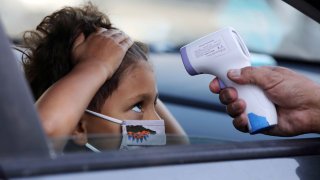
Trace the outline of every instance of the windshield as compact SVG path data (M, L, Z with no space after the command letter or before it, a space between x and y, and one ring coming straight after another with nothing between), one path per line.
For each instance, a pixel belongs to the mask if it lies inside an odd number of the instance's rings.
M191 0L187 1L181 0L138 0L134 1L126 0L119 1L113 0L102 1L96 0L92 2L98 6L101 10L110 16L116 26L126 31L129 35L135 39L148 43L153 51L158 52L171 51L177 51L181 46L218 29L225 26L232 26L240 33L251 52L255 52L309 61L320 61L320 52L318 48L320 45L320 25L284 2L276 0L249 0L245 1L231 0ZM31 0L3 0L0 7L1 18L10 37L14 40L21 41L22 31L33 29L41 20L45 16L62 7L83 4L83 1L77 0L64 1L62 0L51 1Z

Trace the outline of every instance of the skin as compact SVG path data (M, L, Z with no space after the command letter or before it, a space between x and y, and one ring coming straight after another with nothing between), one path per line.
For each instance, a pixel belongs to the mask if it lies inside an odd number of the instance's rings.
M123 76L120 82L118 87L112 94L105 102L102 108L101 113L118 119L125 120L132 120L136 119L141 120L157 120L161 119L157 113L155 107L157 100L157 95L158 97L155 81L154 75L150 66L146 61L140 61L134 68L129 70L130 72L126 73L126 76ZM87 132L90 134L96 133L100 133L121 134L120 125L107 121L103 120L100 118L90 115L85 121L87 125Z
M120 126L83 114L91 100L104 82L109 80L121 63L126 52L133 43L130 38L119 30L108 30L101 28L85 39L82 33L75 41L72 52L73 58L75 65L71 72L51 86L38 100L36 104L42 124L47 135L55 139L74 135L79 144L85 144L87 141L87 133L97 134L102 133L120 134ZM185 136L185 132L161 102L157 98L157 92L155 80L153 72L149 64L145 62L141 62L130 68L128 74L124 75L117 90L106 100L102 108L102 113L108 115L121 119L140 119L144 120L149 119L165 119L168 132ZM63 142L57 145L56 149L63 148ZM134 112L132 108L137 111L141 107L141 113ZM160 102L156 106L154 102Z
M174 134L185 135L185 133L181 127L170 113L166 112L162 103L158 98L158 93L154 73L149 63L145 61L140 61L132 67L126 70L125 74L121 79L119 85L109 98L107 98L102 108L101 113L122 120L157 120L164 119L165 121L167 134ZM81 120L82 128L77 128L76 134L80 137L85 138L89 134L108 134L115 137L111 138L112 139L117 138L117 136L113 136L122 134L120 125L102 119L86 113ZM104 149L112 147L115 148L119 147L120 139L118 136L118 140L111 143L106 143L102 141L91 143L100 148ZM87 138L77 142L82 144L87 142ZM160 116L158 111L160 111Z
M73 47L72 53L75 66L70 73L69 73L54 84L37 100L36 105L41 121L45 131L49 137L64 137L70 135L77 125L84 111L95 94L102 84L110 78L121 63L126 52L133 42L131 40L128 36L117 30L108 30L101 28L96 32L92 34L86 40L82 33L76 40Z
M272 128L261 133L276 136L293 136L308 133L320 133L320 85L295 72L286 68L280 67L247 67L240 70L232 70L228 72L228 78L239 84L253 84L259 86L270 100L275 104L278 116L278 124ZM244 100L238 98L237 91L233 88L226 88L221 90L217 79L214 79L209 85L210 90L214 93L219 93L220 101L227 106L227 113L232 117L234 117L233 123L236 129L243 132L248 132L247 125L248 121L244 112L246 105Z

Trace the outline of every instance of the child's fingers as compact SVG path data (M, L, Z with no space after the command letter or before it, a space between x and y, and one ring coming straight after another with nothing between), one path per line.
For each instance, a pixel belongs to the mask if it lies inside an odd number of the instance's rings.
M73 48L71 49L74 49L84 42L85 41L85 37L83 33L82 33L79 35L78 36L75 40L73 44Z
M96 32L93 33L89 35L89 38L93 38L99 36L97 37L102 36L107 37L109 38L115 34L120 33L120 30L114 29L108 29L100 27L98 28L97 28Z
M107 37L111 37L116 34L122 34L122 32L120 30L116 29L107 29L109 30L105 29L106 30L102 31L99 33L97 34L101 34Z
M96 34L100 34L104 32L108 31L108 29L100 27L99 27L96 32Z
M120 42L120 45L126 50L130 48L133 44L134 42L130 39L132 38L127 37L127 38Z
M129 36L120 30L114 29L108 29L110 30L105 30L99 31L100 34L108 38L114 39L113 40L113 41L125 47L126 49L126 47L130 47L132 45L132 41L127 39L130 39Z
M129 38L126 34L121 31L120 31L116 33L111 36L115 41L115 42L120 43L125 40Z

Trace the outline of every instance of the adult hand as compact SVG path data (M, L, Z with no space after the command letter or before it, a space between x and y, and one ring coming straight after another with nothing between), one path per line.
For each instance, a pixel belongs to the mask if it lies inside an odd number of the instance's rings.
M278 124L272 128L264 131L261 133L277 136L292 136L307 133L320 133L320 86L314 82L299 74L286 68L278 67L246 67L240 70L229 70L228 75L229 79L239 84L253 84L259 86L264 91L266 95L276 106L278 117ZM219 93L220 101L227 106L227 111L230 116L234 117L233 124L239 130L243 132L249 132L247 127L248 121L244 112L246 105L243 99L238 99L237 91L233 88L229 87L221 90L217 79L214 79L209 86L210 90L214 93Z
M84 67L88 67L98 65L95 67L102 67L105 73L107 79L109 79L121 64L122 60L126 53L133 43L133 41L125 34L121 30L100 28L97 31L91 34L86 38L82 32L76 39L73 45L72 54L73 60L76 65L81 64L85 64Z

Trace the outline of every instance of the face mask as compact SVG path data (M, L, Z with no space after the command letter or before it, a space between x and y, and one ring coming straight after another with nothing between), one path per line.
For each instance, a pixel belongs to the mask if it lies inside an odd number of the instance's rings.
M128 150L148 147L153 146L166 145L166 136L165 131L164 120L121 120L108 116L95 112L88 110L85 111L90 114L111 122L121 125L122 134L122 138L120 148L120 150ZM88 142L85 146L95 152L101 152L91 145Z

